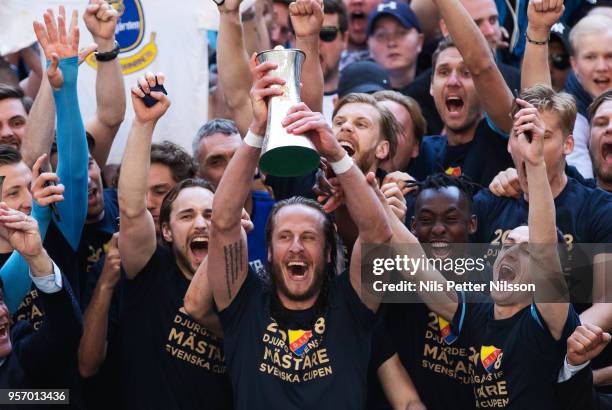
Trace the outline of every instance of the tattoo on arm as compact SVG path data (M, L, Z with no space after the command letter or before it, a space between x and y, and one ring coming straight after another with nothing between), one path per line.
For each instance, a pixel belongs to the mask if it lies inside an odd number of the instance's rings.
M244 266L243 261L243 245L242 240L223 247L225 260L225 272L228 296L231 301L232 295L231 289L238 279L239 273L243 271Z

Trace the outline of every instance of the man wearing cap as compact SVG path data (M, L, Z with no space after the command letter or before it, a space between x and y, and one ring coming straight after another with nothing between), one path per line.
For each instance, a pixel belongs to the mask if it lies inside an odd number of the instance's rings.
M568 77L570 73L570 53L571 49L569 41L569 28L561 22L557 22L551 29L549 43L549 60L551 80L553 89L558 92L563 90Z
M393 0L383 2L369 15L368 30L368 45L370 53L375 62L385 69L390 76L392 88L397 89L403 88L412 82L415 76L417 56L422 49L423 37L417 18L410 6L402 2Z
M493 0L461 0L461 3L474 21L485 38L494 53L501 45L501 30L499 25L497 8ZM400 90L403 93L419 101L428 125L428 131L433 134L441 133L445 125L435 105L433 98L430 93L430 87L432 76L432 70L428 69L417 76L412 83ZM519 70L512 66L496 61L497 65L506 83L511 90L516 89L520 89L520 74ZM448 29L442 18L439 22L440 30L445 37L449 35Z

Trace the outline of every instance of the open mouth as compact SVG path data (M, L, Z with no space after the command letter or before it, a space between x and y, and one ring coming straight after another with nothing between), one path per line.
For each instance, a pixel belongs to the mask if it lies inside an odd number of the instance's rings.
M366 15L364 12L360 11L353 11L355 12L351 12L349 17L351 21L352 22L356 20L359 21L364 20L366 19Z
M464 102L462 98L457 96L449 96L451 97L447 97L445 101L447 109L450 113L459 113L462 109L464 105Z
M286 264L286 266L292 280L304 280L308 266L307 262L301 261L291 261Z
M599 87L603 87L607 88L610 87L611 83L610 79L605 77L599 77L601 78L597 78L593 79L593 82Z
M352 157L355 153L356 151L354 145L347 141L340 141L339 143L342 148L347 152L350 157Z
M201 262L207 254L208 250L208 245L209 243L208 238L202 237L197 237L192 239L189 246L190 246L191 251L196 258Z
M8 323L9 322L6 322L0 325L0 339L7 337L9 328Z
M367 23L367 15L362 11L356 11L349 14L349 17L352 30L356 31L361 32L365 31Z
M608 164L612 163L612 144L610 143L605 143L602 145L601 154L602 152L602 157L605 163Z
M513 282L516 277L514 270L511 266L506 264L502 264L499 269L499 273L498 280L500 281Z
M435 241L430 244L432 254L437 258L442 259L448 258L449 254L450 256L451 247L449 243L440 241Z

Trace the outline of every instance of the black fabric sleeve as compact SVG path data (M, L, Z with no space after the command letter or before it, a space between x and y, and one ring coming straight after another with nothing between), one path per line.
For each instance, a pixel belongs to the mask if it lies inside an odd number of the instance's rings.
M270 175L267 175L265 179L265 184L271 187L273 191L275 200L278 201L295 196L300 196L316 200L316 196L312 188L316 181L316 171L297 177L278 177Z
M254 309L250 306L250 302L254 295L257 291L257 287L263 285L256 275L249 267L245 280L230 305L218 313L223 329L224 333L231 334L240 328L240 323L248 309Z
M561 410L574 410L578 409L591 410L608 410L612 409L612 396L598 393L593 386L592 369L590 365L581 370L568 380L564 382L556 384L555 389L559 405Z
M67 279L63 276L63 287L59 292L48 294L39 290L39 298L45 313L45 318L39 330L28 334L19 340L14 340L14 349L26 373L31 376L40 373L52 374L53 367L62 366L77 351L83 327L82 318L78 304Z

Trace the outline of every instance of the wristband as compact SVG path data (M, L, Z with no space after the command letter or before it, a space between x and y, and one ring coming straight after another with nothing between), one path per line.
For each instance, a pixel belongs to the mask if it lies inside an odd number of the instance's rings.
M544 41L538 41L531 39L527 33L526 34L526 38L529 43L536 45L544 45L548 44L548 39Z
M255 134L249 129L244 139L244 142L248 145L255 148L262 148L264 140L264 138Z
M115 46L113 50L106 52L100 53L102 52L95 52L95 56L97 61L106 62L106 61L110 61L114 59L118 56L120 49L119 43L115 40Z
M353 161L346 151L342 159L336 162L330 162L330 165L332 169L336 175L339 175L346 172L352 167L353 163Z

